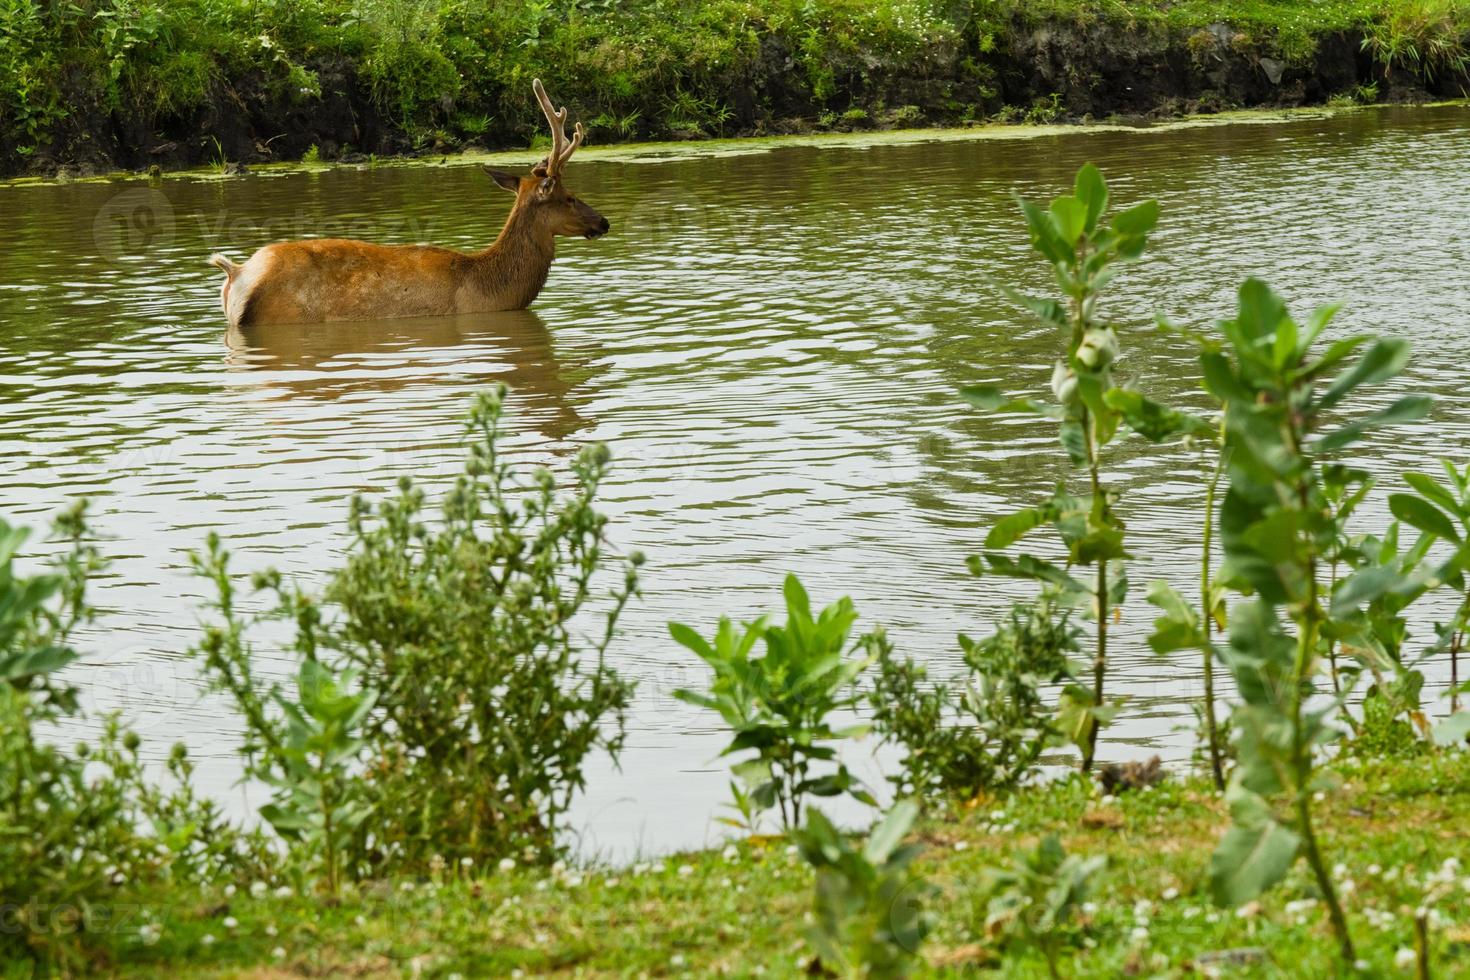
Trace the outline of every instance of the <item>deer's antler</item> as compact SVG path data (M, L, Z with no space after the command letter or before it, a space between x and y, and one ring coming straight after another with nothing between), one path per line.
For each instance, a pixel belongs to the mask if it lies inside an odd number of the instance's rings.
M584 136L583 126L579 121L574 128L574 134L570 140L565 135L565 125L568 110L564 107L557 111L548 97L540 80L536 78L533 82L533 90L550 126L553 142L551 150L547 156L535 170L544 171L546 176L557 176L571 156L582 143Z

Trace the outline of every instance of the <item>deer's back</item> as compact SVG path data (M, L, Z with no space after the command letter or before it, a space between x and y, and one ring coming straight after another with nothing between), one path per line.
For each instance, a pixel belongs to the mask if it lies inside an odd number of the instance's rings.
M387 246L352 240L323 239L279 243L261 248L244 263L230 287L226 311L232 324L300 323L413 316L445 315L457 312L457 301L471 257L450 249L421 245Z

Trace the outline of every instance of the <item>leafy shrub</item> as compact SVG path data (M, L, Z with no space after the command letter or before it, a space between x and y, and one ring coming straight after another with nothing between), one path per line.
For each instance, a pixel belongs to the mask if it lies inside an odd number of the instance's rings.
M792 835L804 858L816 870L812 924L807 931L808 941L818 954L821 968L846 977L904 977L920 962L918 950L930 927L922 905L933 890L914 875L909 865L922 849L919 844L901 845L919 810L914 800L899 801L872 830L861 848L855 847L817 808L809 811L806 825Z
M1049 835L1031 852L1018 853L1009 866L988 870L980 893L984 934L1007 947L1035 948L1045 957L1051 976L1062 977L1057 961L1069 935L1069 926L1108 862L1105 856L1084 857L1067 854L1057 838Z
M599 604L594 581L607 567L605 525L593 502L610 460L605 447L588 447L572 464L579 488L564 495L544 468L527 474L500 455L499 443L506 388L478 394L469 415L470 445L465 471L444 498L442 519L432 526L424 521L425 493L405 478L398 494L376 505L355 498L349 518L352 540L346 564L332 576L323 601L286 588L274 572L257 576L255 585L275 593L277 606L260 617L291 620L301 669L295 698L274 687L262 698L249 674L248 621L228 612L203 643L204 656L247 718L246 757L267 754L278 793L266 817L306 846L329 877L336 862L331 847L345 848L340 867L351 875L386 870L420 870L437 861L468 858L480 864L513 853L548 858L557 850L561 819L584 784L584 762L596 750L619 753L632 686L604 661L618 618L637 587L637 553L624 561L620 579ZM219 562L203 563L226 599L232 587Z
M867 724L834 731L829 715L856 707L862 697L854 681L876 658L882 634L860 636L850 652L862 651L860 656L847 656L848 639L857 616L850 599L844 597L813 616L807 593L795 575L789 575L784 586L787 614L786 626L773 626L763 617L739 630L727 617L721 617L712 643L684 624L670 623L671 636L714 668L708 694L681 689L674 694L686 702L718 712L735 734L724 755L754 750L754 757L734 765L735 774L749 787L751 800L762 809L778 807L783 827L790 830L800 824L804 797L846 794L874 806L876 802L838 759L832 742L867 731ZM829 763L832 770L818 775L813 763ZM750 656L757 642L764 642L764 656Z
M1237 316L1220 324L1228 345L1224 351L1208 339L1201 360L1206 386L1226 406L1229 489L1221 511L1221 532L1227 560L1226 578L1253 598L1232 608L1228 648L1220 653L1234 675L1241 700L1232 718L1239 758L1227 795L1234 823L1220 843L1211 865L1212 888L1222 904L1240 905L1282 879L1300 854L1305 856L1326 903L1345 963L1356 960L1351 938L1313 826L1312 795L1321 787L1313 767L1313 750L1339 736L1333 720L1337 705L1308 708L1321 661L1319 641L1325 630L1341 634L1362 622L1362 607L1393 593L1412 592L1417 582L1399 566L1368 566L1355 571L1331 592L1319 578L1324 553L1338 530L1324 491L1323 465L1371 428L1420 417L1429 406L1424 396L1404 396L1381 410L1326 429L1334 409L1356 389L1394 377L1408 360L1405 342L1355 336L1336 341L1315 357L1310 349L1329 324L1336 308L1320 308L1302 328L1288 313L1282 300L1259 280L1248 280L1240 289ZM1345 370L1341 364L1366 344L1366 351ZM1278 814L1271 801L1283 798L1286 812ZM1283 611L1293 627L1293 636L1282 623ZM1424 580L1445 578L1443 569Z
M969 798L982 791L1001 791L1015 787L1036 769L1041 754L1062 735L1043 697L1044 686L1071 678L1073 669L1068 654L1077 650L1076 630L1070 626L1067 614L1042 601L1013 607L1008 622L992 636L979 641L960 636L968 673L950 683L926 683L926 670L909 658L899 663L886 645L880 651L877 676L869 700L875 730L888 742L903 747L902 772L890 778L901 795L940 795Z

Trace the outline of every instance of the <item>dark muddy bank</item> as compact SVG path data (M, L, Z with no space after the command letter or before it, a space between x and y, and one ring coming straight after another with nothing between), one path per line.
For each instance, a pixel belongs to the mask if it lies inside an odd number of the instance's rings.
M1401 67L1390 73L1365 50L1360 33L1342 32L1319 36L1311 55L1291 61L1277 53L1271 40L1220 23L1196 30L1171 29L1158 24L1012 23L1008 31L935 43L922 58L888 58L860 51L833 67L824 85L796 58L796 39L771 33L760 40L759 55L704 83L703 95L725 107L719 126L645 124L629 134L593 126L593 143L637 139L678 139L960 125L984 121L1077 122L1115 118L1146 120L1236 109L1310 106L1337 99L1409 102L1465 96L1464 79L1443 74L1428 78ZM532 115L512 120L502 107L517 100L510 92L462 91L443 108L470 111L492 106L501 110L473 137L442 126L417 125L385 112L356 60L336 55L303 62L319 81L319 91L305 95L260 72L213 79L204 102L184 113L123 112L90 94L79 73L67 114L37 146L24 148L13 137L0 143L0 175L83 177L114 171L170 170L211 165L234 171L261 163L295 160L312 151L327 161L360 162L375 156L425 156L470 149L522 148L541 123ZM586 84L563 95L577 117L591 121L604 110Z

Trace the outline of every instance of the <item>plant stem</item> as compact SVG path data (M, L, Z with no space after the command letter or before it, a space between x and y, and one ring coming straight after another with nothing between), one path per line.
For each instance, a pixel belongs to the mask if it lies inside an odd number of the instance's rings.
M1422 910L1415 915L1415 929L1417 961L1417 980L1431 980L1430 957L1427 913Z
M1344 963L1351 965L1357 959L1344 913L1319 848L1312 822L1310 777L1312 768L1311 747L1303 738L1302 719L1303 697L1309 672L1315 655L1320 615L1316 558L1307 559L1308 594L1298 618L1298 647L1291 681L1292 687L1290 698L1293 761L1296 772L1296 805L1298 828L1303 840L1303 849L1328 909ZM1299 489L1302 505L1307 504L1307 487L1303 484Z
M1205 643L1202 651L1205 719L1209 756L1213 780L1217 790L1223 791L1225 787L1222 756L1219 739L1215 700L1212 645L1209 640L1215 628L1211 598L1211 570L1214 510L1216 497L1225 462L1225 420L1222 414L1220 441L1220 448L1213 473L1206 493L1201 566L1201 598L1202 624Z

